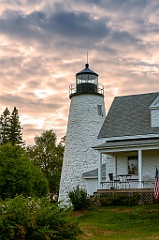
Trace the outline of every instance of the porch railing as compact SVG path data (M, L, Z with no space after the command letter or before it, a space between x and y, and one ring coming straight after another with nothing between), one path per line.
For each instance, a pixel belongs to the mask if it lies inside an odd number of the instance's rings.
M101 189L134 189L139 188L143 189L148 188L154 188L155 180L144 180L140 181L135 179L127 179L127 181L115 181L117 180L109 181L104 181L100 182L101 186Z

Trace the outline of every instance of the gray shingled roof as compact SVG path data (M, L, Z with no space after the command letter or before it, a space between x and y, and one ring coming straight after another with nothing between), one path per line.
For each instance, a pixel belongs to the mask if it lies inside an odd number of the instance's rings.
M98 167L97 169L83 173L82 176L82 178L97 178L98 176ZM102 167L102 176L104 176L105 178L106 172L106 164L103 164Z
M159 134L159 127L151 127L150 111L149 107L155 99L159 94L159 92L155 92L157 93L150 93L146 94L134 95L115 97L113 102L107 115L103 125L99 133L98 138L109 138L116 137L131 136L140 135L155 134Z

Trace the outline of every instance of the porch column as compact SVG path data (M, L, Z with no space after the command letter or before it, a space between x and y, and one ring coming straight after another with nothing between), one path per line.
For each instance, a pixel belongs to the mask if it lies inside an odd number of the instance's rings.
M115 175L116 177L118 173L117 170L117 154L115 152Z
M141 183L142 179L142 151L140 148L138 151L138 169L139 183L139 188L142 188L142 181Z
M99 153L98 156L98 189L101 189L102 173L102 153Z

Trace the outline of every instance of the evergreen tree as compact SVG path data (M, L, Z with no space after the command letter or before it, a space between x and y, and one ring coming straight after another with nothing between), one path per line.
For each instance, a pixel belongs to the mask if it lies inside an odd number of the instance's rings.
M18 111L16 107L14 107L14 108L11 115L10 120L10 133L9 140L10 142L13 146L17 144L19 145L23 145L24 143L23 139L22 138L22 128L20 124L19 118Z
M0 142L1 144L5 144L9 141L10 131L10 112L7 107L6 108L0 118Z

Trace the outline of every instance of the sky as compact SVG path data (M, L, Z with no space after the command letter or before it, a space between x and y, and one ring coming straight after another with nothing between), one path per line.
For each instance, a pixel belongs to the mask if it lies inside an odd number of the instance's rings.
M92 70L99 74L99 83L103 85L105 89L105 104L107 113L115 96L147 93L159 91L158 85L159 81L159 0L62 0L0 0L0 115L7 106L11 113L15 105L18 109L24 139L27 145L34 144L34 137L39 136L43 131L53 129L57 136L57 143L65 136L70 102L69 95L69 85L75 82L75 74L85 68L87 51L89 65Z

